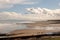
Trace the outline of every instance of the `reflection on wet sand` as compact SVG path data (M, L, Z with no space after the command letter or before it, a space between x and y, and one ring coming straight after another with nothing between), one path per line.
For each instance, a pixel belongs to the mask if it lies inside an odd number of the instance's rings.
M27 29L33 29L46 30L57 30L55 29L60 30L60 20L51 20L49 21L38 21L34 23L22 23L22 24L27 26ZM19 24L19 23L18 22L18 24Z
M56 20L52 21L54 20L50 21L40 21L33 23L22 23L22 25L26 25L28 30L32 30L32 29L37 30L41 31L39 30L46 31L50 31L48 32L52 31L50 32L55 31L60 31L60 21L54 21ZM20 23L17 23L18 26Z
M46 26L54 26L55 25L55 26L60 26L60 20L50 20L50 21L38 21L34 23L23 23L24 25L27 25L28 27L35 27L36 26L46 27ZM56 25L55 24L56 24Z

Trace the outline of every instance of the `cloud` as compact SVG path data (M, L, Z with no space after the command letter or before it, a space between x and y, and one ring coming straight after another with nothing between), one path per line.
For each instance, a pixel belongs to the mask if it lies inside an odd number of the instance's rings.
M27 10L31 13L29 14L25 14L13 12L0 12L0 20L27 20L36 21L49 20L56 19L60 19L60 9L50 10L52 9L42 8L27 8Z
M31 3L35 3L28 0L1 0L1 2L0 0L1 4L22 4L27 3L25 4Z
M5 20L12 19L18 19L20 15L21 14L18 14L14 12L0 12L0 16L1 20Z
M9 8L13 7L15 4L33 4L37 3L32 1L26 0L0 0L0 9Z
M22 3L25 4L34 4L39 2L25 2L27 3Z
M27 8L27 10L33 14L35 14L39 17L41 17L38 19L47 20L56 19L60 19L59 16L60 18L60 9L55 9L53 10L45 8Z
M15 20L34 20L38 19L38 16L35 15L35 16L32 14L25 14L25 15L21 13L11 12L0 12L0 20L10 20L8 19L12 20L10 19Z

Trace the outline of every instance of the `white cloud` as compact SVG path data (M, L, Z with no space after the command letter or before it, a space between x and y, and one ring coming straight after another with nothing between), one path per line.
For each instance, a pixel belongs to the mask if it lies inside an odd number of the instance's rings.
M25 4L34 4L39 2L25 2L27 3L22 3Z
M30 20L36 21L40 20L38 21L45 20L58 19L60 19L60 9L50 10L52 9L42 8L28 8L26 9L32 13L30 14L24 14L13 12L0 12L0 20L6 20L10 19L21 20Z
M6 18L6 20L11 19L15 19L19 18L20 15L14 12L1 12L0 15L1 20L5 20Z
M37 19L42 20L49 20L56 19L60 19L59 16L60 18L60 9L55 9L53 10L45 8L27 8L27 10L33 14L33 17L34 15Z
M35 20L39 18L35 15L35 16L32 14L25 14L25 15L14 12L0 12L0 20L7 20L11 19L20 20Z
M33 4L37 2L32 2L28 0L0 0L0 9L9 8L14 6L14 4Z
M29 2L32 3L32 2L30 2L29 0L2 0L2 1L0 1L3 5L4 3L7 4L8 3L8 4L24 4L24 3L28 4ZM33 2L33 3L35 3Z

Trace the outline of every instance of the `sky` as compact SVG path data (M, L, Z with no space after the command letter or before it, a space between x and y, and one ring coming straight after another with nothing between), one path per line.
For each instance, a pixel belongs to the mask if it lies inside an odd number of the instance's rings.
M1 0L0 3L1 1L0 6L0 12L5 11L14 12L12 11L16 12L20 12L18 13L25 11L25 8L36 7L46 8L53 9L57 9L58 8L59 10L60 6L60 0L15 0L15 3L14 0ZM4 4L4 2L5 2L5 3ZM9 4L9 2L10 2L10 3Z
M34 20L37 19L38 20L39 16L38 17L36 17L36 14L34 14L35 16L33 16L32 14L28 14L26 15L26 13L28 13L28 11L26 9L28 8L41 8L44 9L46 12L47 10L45 10L45 9L48 9L48 10L56 10L57 9L57 11L60 11L59 9L60 9L60 0L0 0L0 20L10 20L10 19L17 19L17 20L21 20L22 19L22 20L25 20L26 19L26 20L29 19L29 20L33 20L34 19ZM58 12L55 12L58 13ZM45 9L44 9L45 8ZM60 13L60 12L59 12ZM27 16L28 15L28 16ZM31 15L32 15L32 16ZM46 15L45 15L46 16ZM39 20L40 20L40 19Z

